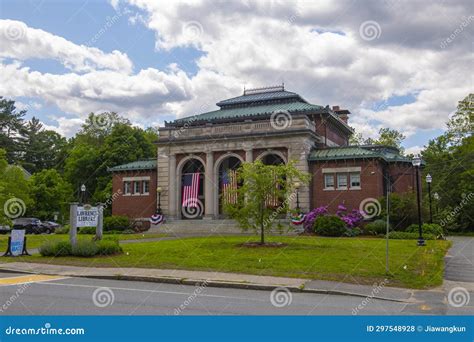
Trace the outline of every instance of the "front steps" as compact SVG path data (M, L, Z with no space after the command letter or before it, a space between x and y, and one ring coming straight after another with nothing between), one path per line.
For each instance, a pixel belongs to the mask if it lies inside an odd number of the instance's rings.
M256 235L255 231L251 229L246 231L241 230L234 220L226 219L202 219L198 220L167 220L166 223L158 225L151 225L151 226L148 232L153 233L163 233L171 235L194 235L198 236L229 235ZM302 230L303 229L298 227L289 231L288 230L289 222L281 222L284 226L282 235L296 235L298 230ZM280 233L277 229L273 229L270 233L272 235L279 235Z

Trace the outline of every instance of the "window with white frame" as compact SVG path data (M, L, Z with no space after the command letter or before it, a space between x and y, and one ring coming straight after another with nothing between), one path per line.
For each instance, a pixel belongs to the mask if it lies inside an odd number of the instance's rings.
M334 189L334 174L332 173L327 173L325 174L324 175L324 188L327 189Z
M353 172L355 173L350 173L350 188L353 189L360 189L361 187L360 177L360 173L358 172Z
M131 194L131 182L129 181L124 181L123 186L124 191L123 189L123 191L125 195L127 195Z
M142 193L145 194L149 194L149 182L148 180L144 180L142 183Z
M132 193L136 194L140 194L140 182L138 181L134 181L134 192Z
M337 188L340 189L347 189L347 173L338 173L337 176Z

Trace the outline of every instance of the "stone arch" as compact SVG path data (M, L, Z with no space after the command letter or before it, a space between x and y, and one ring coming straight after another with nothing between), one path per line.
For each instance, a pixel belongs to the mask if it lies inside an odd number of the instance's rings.
M200 157L196 155L189 155L184 158L178 163L177 168L177 178L178 182L176 198L177 198L176 208L178 208L177 217L182 218L191 218L183 215L182 201L183 187L183 179L185 168L188 168L189 162L195 161L195 170L200 172L200 177L199 194L198 198L201 202L202 208L198 208L202 212L194 218L203 218L205 211L205 193L204 188L206 169L206 164L204 160ZM194 168L189 167L189 171Z
M287 161L283 153L279 151L275 150L269 150L260 154L256 159L257 160L259 160L263 161L265 157L272 155L278 156L286 165Z
M223 162L228 159L233 157L239 160L241 165L244 161L244 159L239 155L235 153L231 152L230 152L223 155L216 160L214 167L214 184L215 184L213 193L214 203L214 212L216 216L220 216L220 203L219 199L220 189L220 169Z

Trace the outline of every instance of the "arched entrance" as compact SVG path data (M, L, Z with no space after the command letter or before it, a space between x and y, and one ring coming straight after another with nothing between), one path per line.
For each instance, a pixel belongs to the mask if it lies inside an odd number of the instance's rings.
M258 158L262 161L263 164L268 165L278 165L285 164L285 162L282 156L276 153L269 152ZM283 201L283 199L281 198L277 198L279 197L275 194L276 195L269 196L266 201L266 206L270 208L276 208L280 206ZM277 190L278 185L276 181L275 180L275 186ZM275 177L277 177L276 174Z
M278 165L285 164L285 162L282 157L278 154L272 153L268 153L259 158L261 160L263 164L268 165Z
M198 158L190 158L182 164L181 173L180 204L181 219L201 219L205 212L204 182L205 172L203 163Z
M241 166L241 161L238 157L234 156L229 156L222 161L219 165L218 174L218 215L224 215L224 207L225 203L236 203L237 199L237 195L230 190L235 189L239 186L236 175L236 170Z

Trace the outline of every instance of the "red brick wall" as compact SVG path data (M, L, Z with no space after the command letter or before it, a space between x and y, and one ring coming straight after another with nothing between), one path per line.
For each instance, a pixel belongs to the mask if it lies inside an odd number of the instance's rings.
M330 140L340 146L344 146L348 144L348 139L349 137L341 132L335 127L326 119L322 120L320 116L314 116L314 121L316 133L322 137Z
M415 172L413 166L407 163L397 163L390 165L390 176L393 182L392 187L392 192L402 193L416 190L415 176Z
M311 192L311 208L328 205L330 212L335 213L339 204L344 204L349 210L358 209L361 201L368 197L379 198L383 195L383 177L382 166L378 160L356 160L348 161L343 160L339 161L333 161L310 163L310 171L312 175ZM324 177L321 169L326 168L352 167L360 165L361 169L360 177L361 181L361 189L359 190L329 190L324 190Z
M374 198L378 199L384 196L385 192L384 186L385 186L383 173L384 171L384 166L380 160L365 160L359 159L357 160L348 160L320 162L310 164L310 171L312 175L311 186L311 208L328 205L330 212L335 213L339 204L343 204L350 210L359 208L360 202L367 198ZM355 166L361 166L361 190L336 190L324 190L324 177L321 169L325 168L351 167ZM393 182L392 191L396 194L415 190L415 177L413 168L411 164L403 163L391 163L389 166L389 172Z
M154 214L157 206L157 196L156 192L157 184L157 174L156 170L146 170L142 171L116 172L113 173L113 193L117 193L120 189L120 194L112 203L112 215L123 215L132 218L147 218ZM138 196L130 195L124 195L123 190L123 177L141 177L144 176L150 176L150 182L149 195L142 195Z

